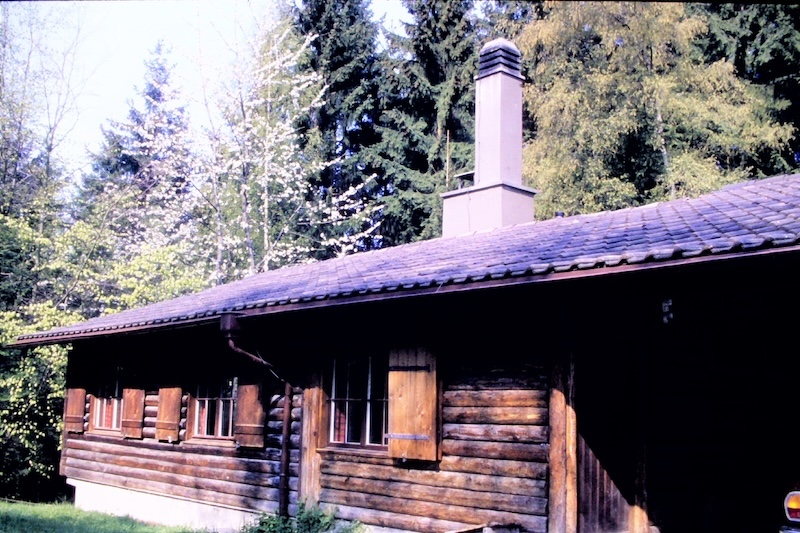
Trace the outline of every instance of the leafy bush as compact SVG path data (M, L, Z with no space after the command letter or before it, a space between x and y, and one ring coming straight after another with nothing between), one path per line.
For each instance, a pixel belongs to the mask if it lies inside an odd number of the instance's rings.
M325 532L340 533L360 533L364 530L363 525L358 522L341 522L335 518L334 512L325 512L317 506L307 506L300 502L296 518L287 518L274 515L262 514L254 524L242 528L241 533L321 533Z

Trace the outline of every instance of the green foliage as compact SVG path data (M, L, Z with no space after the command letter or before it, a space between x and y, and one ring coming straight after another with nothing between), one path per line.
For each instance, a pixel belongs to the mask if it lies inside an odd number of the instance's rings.
M413 23L405 25L408 37L388 35L389 46L382 59L383 74L377 91L382 111L378 125L381 141L364 152L371 164L381 169L384 182L385 204L381 232L385 244L392 245L438 236L441 230L441 193L456 187L455 175L472 169L474 164L474 77L477 58L476 54L477 34L471 0L405 0L404 4L413 18Z
M301 502L298 507L297 517L287 518L274 515L262 514L254 524L242 528L241 533L322 533L326 532L339 533L361 533L365 528L358 522L343 522L336 519L334 512L325 512L317 506L307 506Z
M0 531L7 533L24 533L37 532L60 533L202 533L187 528L156 526L136 521L128 517L118 517L94 512L80 511L70 504L39 504L0 502Z
M797 130L800 126L800 5L775 3L767 4L690 3L687 9L707 19L708 32L694 42L700 54L709 62L724 60L732 64L736 75L763 89L777 99L785 101L786 105L778 109L775 115L779 121L790 124ZM760 163L764 173L768 175L780 173L800 166L800 137L795 136L780 154L774 154Z
M329 187L314 186L311 179L336 162L319 159L325 154L313 149L303 150L297 123L315 114L325 102L326 88L320 74L300 68L318 36L299 36L290 19L282 19L264 29L258 37L255 56L238 63L237 75L230 82L221 104L226 127L211 134L213 157L207 161L201 194L206 202L207 229L202 245L215 252L206 255L214 261L215 282L240 278L244 275L329 256L351 253L375 230L375 209L365 203L363 193L369 183L358 179L344 189L345 181ZM318 138L319 130L305 130L307 146L319 146L308 137Z
M688 14L683 4L669 3L560 3L548 4L545 18L530 23L520 37L520 49L535 60L532 78L525 92L525 100L535 119L536 131L524 152L524 174L529 184L541 192L537 198L537 218L548 218L557 210L573 214L618 208L706 192L751 175L763 175L761 163L783 150L793 133L792 127L775 122L773 113L781 104L735 75L732 64L723 60L706 63L695 53L694 42L708 31L704 18Z
M11 497L35 500L47 500L57 496L57 488L50 483L58 458L67 351L64 346L41 346L27 352L11 349L0 349L0 386L0 493ZM48 329L77 321L79 316L61 311L48 304L34 304L16 312L8 311L0 313L0 345L4 346L18 335Z
M337 194L347 191L351 186L367 182L379 169L370 165L361 152L378 141L375 125L378 114L377 87L379 72L376 48L378 31L377 24L372 21L367 0L306 0L295 13L295 25L300 35L317 37L310 42L309 52L300 60L303 70L317 73L327 88L323 102L299 120L302 125L300 141L303 151L313 159L330 163L310 174L311 194L323 198L330 190ZM374 180L369 187L362 188L360 202L372 202L377 192ZM315 258L322 259L336 255L337 251L326 247L314 251ZM359 249L369 248L374 245L372 237L368 237L358 244ZM342 232L358 232L366 228L342 226ZM311 228L310 231L331 231L323 228Z

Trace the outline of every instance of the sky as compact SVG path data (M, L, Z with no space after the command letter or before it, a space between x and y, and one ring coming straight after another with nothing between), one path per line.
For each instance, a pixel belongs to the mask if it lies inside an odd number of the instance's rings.
M186 101L191 124L195 127L204 126L207 115L203 101L204 79L213 81L234 58L232 51L258 20L262 21L275 11L276 0L144 0L130 1L97 0L74 2L44 2L31 4L48 16L60 21L46 37L54 48L70 42L78 35L73 76L81 88L75 101L75 108L65 121L70 133L61 147L61 155L67 159L68 172L76 174L88 169L88 153L99 148L102 140L101 127L111 120L123 121L144 82L145 62L158 41L162 41L171 51L169 57L174 65L173 83L180 91ZM399 20L408 20L409 16L398 0L372 0L373 17L377 20L384 16L387 27L396 31L400 28ZM26 3L10 3L8 7L9 17L14 17L17 9Z

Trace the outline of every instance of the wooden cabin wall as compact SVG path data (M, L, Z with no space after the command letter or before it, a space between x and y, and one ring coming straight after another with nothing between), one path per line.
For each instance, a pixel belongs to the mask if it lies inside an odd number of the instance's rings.
M184 441L186 433L187 394L182 398L180 441L174 445L155 440L155 428L159 397L157 390L147 390L145 398L143 440L126 438L88 433L89 410L91 399L89 394L85 405L85 430L83 434L68 433L64 435L60 473L68 478L185 499L201 503L221 505L257 512L275 513L278 509L283 407L283 397L281 383L270 397L266 430L266 445L264 449L251 449L203 445ZM289 448L289 514L296 513L298 495L299 453L301 422L301 389L295 389L292 398L291 428Z
M321 451L321 484L320 503L337 507L339 518L357 519L366 524L413 531L436 532L453 531L479 524L517 524L524 531L543 532L547 529L548 388L547 367L514 363L515 367L497 368L497 358L491 357L480 362L449 359L444 360L441 394L441 461L430 463L392 460L384 454L329 447Z

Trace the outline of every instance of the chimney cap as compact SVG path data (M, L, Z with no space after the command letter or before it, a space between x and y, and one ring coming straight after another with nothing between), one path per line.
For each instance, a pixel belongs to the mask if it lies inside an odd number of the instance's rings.
M504 48L518 57L522 56L519 50L514 43L504 38L500 37L492 40L484 44L480 51L481 56L488 53L500 48Z
M504 73L524 81L521 71L521 54L518 48L509 40L502 38L498 38L486 43L482 48L479 55L478 75L475 77L478 79L497 73Z

